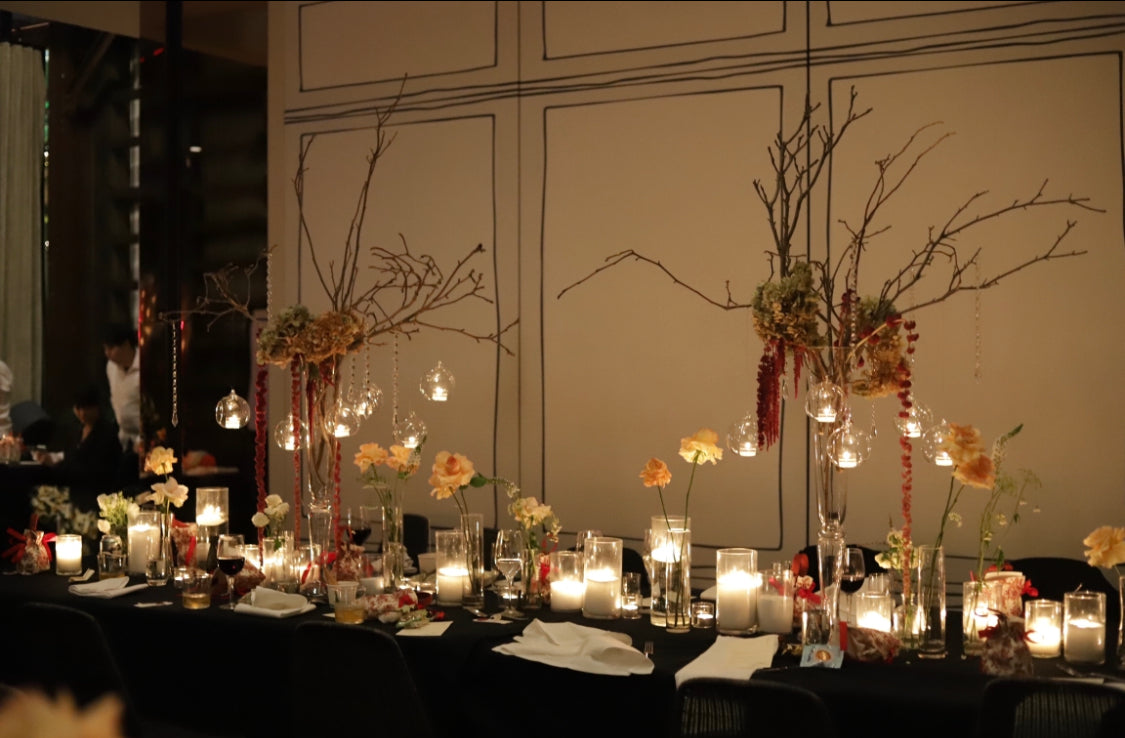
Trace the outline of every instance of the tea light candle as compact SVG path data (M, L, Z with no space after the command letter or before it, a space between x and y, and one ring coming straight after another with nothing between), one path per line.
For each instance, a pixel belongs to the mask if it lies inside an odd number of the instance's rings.
M621 589L620 578L612 570L605 569L585 572L585 590L583 608L583 614L588 617L611 618L619 617L620 611L620 593Z
M761 590L757 603L757 613L760 630L769 633L785 634L791 632L793 623L793 612L794 602L792 597L776 593L768 588Z
M865 592L860 592L853 595L854 611L856 618L855 623L858 627L890 633L892 629L892 616L893 605L890 594Z
M82 539L80 535L74 534L58 534L55 539L56 569L56 574L69 576L80 574L82 570Z
M158 526L142 522L129 525L128 530L128 570L130 574L145 574L147 562L157 551L159 544L159 530Z
M708 629L714 626L715 622L715 604L707 601L696 601L691 604L691 624L693 628L702 629Z
M463 592L468 575L468 570L464 567L449 566L438 569L436 577L437 601L441 604L461 604Z
M1105 652L1105 624L1088 618L1070 618L1066 624L1065 643L1065 656L1067 660L1082 663L1100 663L1104 660Z

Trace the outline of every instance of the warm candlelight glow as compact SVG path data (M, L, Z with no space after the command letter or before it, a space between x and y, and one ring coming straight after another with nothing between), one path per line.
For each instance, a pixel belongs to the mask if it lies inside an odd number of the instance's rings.
M56 574L61 575L76 575L82 572L82 539L80 535L72 534L59 534L55 541L56 565Z
M202 526L217 526L226 522L226 512L217 505L211 504L206 504L202 510L197 511L196 518L197 525Z
M574 612L582 609L585 589L584 583L576 580L562 580L550 582L550 610L561 612Z

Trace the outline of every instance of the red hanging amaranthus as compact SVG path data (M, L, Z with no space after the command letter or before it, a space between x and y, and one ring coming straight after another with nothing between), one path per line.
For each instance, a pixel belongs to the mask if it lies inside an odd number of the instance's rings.
M910 566L912 546L912 445L909 438L905 433L900 438L902 470L902 503L904 548L903 553L903 581L904 599L910 596L910 578L907 570ZM909 417L913 404L912 395L912 362L903 357L898 364L899 389L898 397L902 406L897 416L904 419ZM906 337L907 343L905 353L907 357L912 357L915 351L915 343L919 336L914 332L916 325L915 321L911 320L902 323L907 333ZM888 325L893 326L902 320L899 315L887 320Z
M765 343L759 364L757 390L758 442L759 446L764 449L768 448L780 438L781 398L780 389L781 379L785 371L786 346L782 341L775 339Z
M257 371L255 383L255 474L257 489L257 511L262 512L266 506L265 499L267 495L266 468L267 445L269 436L267 426L267 411L268 366L262 364ZM259 527L258 532L258 542L260 551L264 551L264 531Z

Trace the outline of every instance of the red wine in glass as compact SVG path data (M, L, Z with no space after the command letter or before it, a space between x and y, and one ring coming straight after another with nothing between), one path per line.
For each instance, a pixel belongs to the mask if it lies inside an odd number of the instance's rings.
M351 528L351 537L353 545L362 546L372 533L372 527L367 524L362 524Z
M840 587L842 591L849 594L853 594L858 591L862 587L864 580L864 576L851 576L845 575L841 578Z
M245 556L231 557L227 557L221 556L217 558L219 569L225 574L230 577L234 577L243 569L245 561Z

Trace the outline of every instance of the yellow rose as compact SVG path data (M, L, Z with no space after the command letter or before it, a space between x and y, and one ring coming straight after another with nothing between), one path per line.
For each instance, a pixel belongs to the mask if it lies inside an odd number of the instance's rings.
M949 423L950 433L945 437L943 445L953 461L954 466L960 466L964 464L975 463L976 458L984 454L984 448L980 431L972 426Z
M639 476L643 481L644 486L649 487L664 487L671 482L671 474L666 464L662 461L656 458L650 458Z
M455 492L469 484L475 473L474 465L468 458L461 454L451 454L446 451L441 451L436 455L429 483L433 489L431 494L438 499L444 499L452 496Z
M172 473L174 465L177 460L172 450L161 446L154 447L146 458L144 469L160 475L167 475Z
M1083 540L1083 544L1090 550L1084 551L1089 565L1097 567L1114 567L1125 562L1125 528L1108 526L1102 526L1091 533Z
M388 452L376 443L361 444L359 452L355 454L354 462L361 472L366 472L369 468L383 464L388 460Z
M722 458L722 450L718 445L718 436L716 432L707 428L702 428L692 436L681 439L680 456L690 463L699 463L710 462L714 464Z

